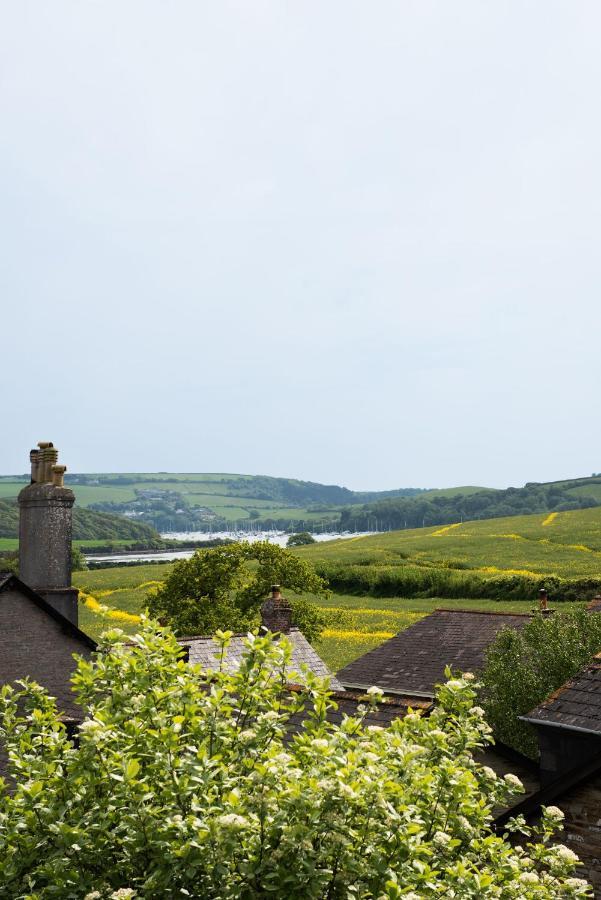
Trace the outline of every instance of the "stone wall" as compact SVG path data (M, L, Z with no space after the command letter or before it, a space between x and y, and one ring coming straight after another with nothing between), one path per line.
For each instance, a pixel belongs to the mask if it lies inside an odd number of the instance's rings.
M26 596L15 590L7 590L0 593L0 683L10 683L17 679L30 678L44 686L57 700L60 711L75 717L79 714L70 687L70 676L76 666L72 655L76 653L89 658L92 652L90 648Z
M595 887L595 897L601 898L601 774L592 778L582 785L571 790L554 804L561 808L565 815L565 830L559 839L579 855L584 865L580 876L588 879Z

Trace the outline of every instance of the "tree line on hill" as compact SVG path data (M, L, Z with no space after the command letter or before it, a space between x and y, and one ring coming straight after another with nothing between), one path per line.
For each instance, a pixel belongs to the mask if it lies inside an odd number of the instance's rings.
M388 497L412 496L425 492L424 488L402 488L383 491L354 491L338 485L326 485L308 481L268 476L225 475L197 482L199 491L204 486L217 485L223 490L223 494L248 499L266 500L293 506L305 506L309 504L346 505L355 503L368 502ZM90 474L75 473L66 475L66 481L69 485L122 486L141 484L155 484L165 486L187 484L185 474L173 474L171 478L168 473L140 474ZM190 475L190 481L195 480Z
M503 490L484 490L473 493L448 496L438 494L405 498L392 498L366 504L361 507L341 511L340 528L344 531L395 530L448 524L464 521L588 508L600 505L595 496L577 496L572 492L579 482L569 482L569 489L559 483L545 484L530 483L521 488L510 488ZM583 485L591 484L589 480L584 480Z
M148 525L122 517L75 506L73 512L73 540L119 540L160 541L160 537L156 530ZM16 499L0 499L0 538L17 538L19 513Z

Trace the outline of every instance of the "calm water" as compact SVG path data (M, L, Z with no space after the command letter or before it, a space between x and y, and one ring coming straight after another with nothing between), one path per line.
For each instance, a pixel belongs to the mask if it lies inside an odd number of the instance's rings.
M269 531L253 533L223 531L210 534L203 532L173 532L161 534L162 538L178 540L208 540L217 538L248 542L263 540L282 547L286 546L289 534L278 531ZM166 561L190 558L195 551L191 549L187 550L147 552L135 552L119 554L98 555L88 554L89 558L95 561L128 562L141 561ZM369 532L354 533L347 532L343 533L325 533L313 534L314 539L318 542L353 538L375 533Z

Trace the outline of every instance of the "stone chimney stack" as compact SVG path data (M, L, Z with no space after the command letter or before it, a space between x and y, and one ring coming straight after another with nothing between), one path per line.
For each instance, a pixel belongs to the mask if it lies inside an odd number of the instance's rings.
M288 634L290 632L292 616L292 609L288 600L281 596L280 585L273 585L271 591L271 595L266 599L261 608L261 622L263 628L272 632Z
M31 483L21 491L18 498L19 508L19 562L20 578L67 618L77 626L78 619L77 590L71 587L72 509L75 497L72 491L64 486L63 479L66 467L57 464L58 452L51 442L40 442L37 449L30 452L31 470Z

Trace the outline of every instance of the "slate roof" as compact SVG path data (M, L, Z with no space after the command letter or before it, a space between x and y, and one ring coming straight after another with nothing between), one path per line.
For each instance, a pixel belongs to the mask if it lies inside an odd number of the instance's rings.
M292 683L302 683L301 664L307 665L314 674L320 676L329 676L332 689L339 691L344 690L339 680L332 674L327 666L301 632L296 628L292 628L286 636L293 646L291 665L289 669ZM178 642L189 649L189 662L195 664L199 664L206 668L214 668L219 664L216 656L217 646L211 637L203 636L181 637ZM244 644L245 634L233 635L227 651L226 665L229 670L234 670L238 667L245 648Z
M483 666L486 650L502 628L521 628L531 617L526 614L516 614L438 609L342 669L336 675L345 687L368 687L374 684L385 691L409 694L415 692L433 695L436 685L444 680L444 670L448 664L454 671L475 671Z
M597 654L588 666L547 698L522 719L535 724L544 724L601 735L601 654Z

